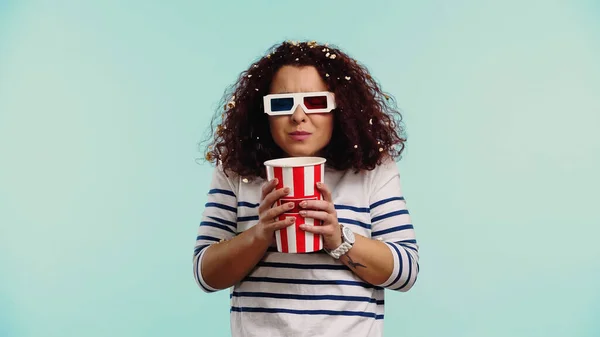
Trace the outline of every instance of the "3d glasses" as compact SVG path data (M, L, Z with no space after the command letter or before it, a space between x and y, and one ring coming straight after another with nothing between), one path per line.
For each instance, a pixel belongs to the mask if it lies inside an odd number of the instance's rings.
M274 94L267 95L263 97L264 107L264 112L269 115L273 116L284 115L292 115L299 104L302 107L305 113L328 113L336 108L334 93L325 91L323 92L310 92L296 93Z

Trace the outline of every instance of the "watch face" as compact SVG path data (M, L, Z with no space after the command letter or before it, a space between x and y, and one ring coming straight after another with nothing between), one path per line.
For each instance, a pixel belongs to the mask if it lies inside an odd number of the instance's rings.
M344 238L350 243L353 244L355 240L354 232L353 234L352 230L349 227L344 226L342 231L343 231Z

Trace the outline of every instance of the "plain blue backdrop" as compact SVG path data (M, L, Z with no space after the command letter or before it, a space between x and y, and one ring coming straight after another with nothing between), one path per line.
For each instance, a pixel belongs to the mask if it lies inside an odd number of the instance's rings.
M386 336L484 336L599 337L600 269L598 198L600 158L598 131L600 108L600 6L597 1L211 1L0 1L0 337L130 336L229 336L229 304L227 291L206 295L194 283L192 272L193 247L212 168L195 160L204 154L196 148L223 92L251 62L262 56L272 44L289 39L335 43L368 67L386 91L393 94L403 112L408 136L407 149L399 166L406 196L421 249L421 272L417 284L408 294L386 293Z

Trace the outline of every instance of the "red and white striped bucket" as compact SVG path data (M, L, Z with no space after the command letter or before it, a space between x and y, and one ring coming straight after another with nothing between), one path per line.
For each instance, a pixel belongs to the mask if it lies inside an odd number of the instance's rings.
M275 235L278 251L286 253L307 253L317 251L323 249L323 239L321 235L306 232L300 229L299 225L304 224L317 226L322 224L322 221L309 218L305 218L299 215L300 208L299 203L304 200L321 200L322 196L316 187L316 182L322 182L324 175L325 159L318 157L292 157L286 158L271 160L264 163L267 169L267 179L270 180L274 178L278 179L277 189L288 187L290 188L290 193L276 203L276 206L290 202L294 202L295 207L288 212L281 215L278 219L283 220L289 217L293 217L296 219L295 224L283 229L276 231Z

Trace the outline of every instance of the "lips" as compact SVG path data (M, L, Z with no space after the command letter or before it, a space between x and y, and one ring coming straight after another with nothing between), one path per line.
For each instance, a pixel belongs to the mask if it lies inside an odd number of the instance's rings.
M302 141L308 138L311 134L311 133L303 131L296 131L289 133L289 134L291 138L297 141Z

